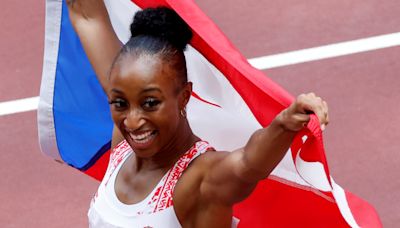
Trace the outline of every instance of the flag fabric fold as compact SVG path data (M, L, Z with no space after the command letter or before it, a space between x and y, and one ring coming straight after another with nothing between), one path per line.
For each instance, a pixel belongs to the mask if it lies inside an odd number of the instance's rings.
M245 145L252 132L268 125L279 112L290 104L293 97L258 70L252 67L206 15L190 0L105 0L112 24L121 42L126 42L130 37L129 27L134 13L141 8L160 6L166 6L172 8L188 23L194 34L191 44L185 52L189 80L193 82L193 94L187 108L189 122L195 134L208 141L218 150L230 151ZM108 161L112 128L112 123L106 97L84 52L81 44L69 20L66 2L59 0L46 0L46 26L44 62L38 116L39 140L43 152L54 159L62 161L79 170L99 180L103 177ZM381 223L375 211L369 204L346 191L336 184L330 175L323 146L322 135L317 118L313 116L308 126L297 135L288 153L267 179L261 181L250 197L234 207L234 214L239 220L239 227L381 227Z

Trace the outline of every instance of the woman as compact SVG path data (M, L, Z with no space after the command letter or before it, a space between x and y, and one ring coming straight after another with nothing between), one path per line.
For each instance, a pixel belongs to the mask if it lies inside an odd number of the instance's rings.
M303 128L309 120L309 113L316 113L323 129L328 122L327 105L323 100L312 93L298 96L295 102L276 117L269 126L254 133L244 147L231 152L216 151L206 142L194 135L187 121L185 108L192 91L192 83L187 81L186 64L183 52L191 37L190 30L174 11L165 8L147 9L136 14L131 27L132 38L122 47L112 28L103 2L99 0L68 1L71 21L80 38L86 53L109 99L113 120L115 124L112 141L113 153L111 154L109 167L89 210L89 224L94 227L229 227L235 224L232 215L232 205L248 197L259 181L266 178L284 156L297 132Z

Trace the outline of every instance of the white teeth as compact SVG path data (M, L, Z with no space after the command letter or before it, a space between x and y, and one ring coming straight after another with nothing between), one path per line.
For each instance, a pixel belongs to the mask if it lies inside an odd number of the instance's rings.
M149 132L146 132L142 134L136 135L132 133L129 133L132 139L136 141L147 141L147 139L149 139L152 133L152 131L147 131Z

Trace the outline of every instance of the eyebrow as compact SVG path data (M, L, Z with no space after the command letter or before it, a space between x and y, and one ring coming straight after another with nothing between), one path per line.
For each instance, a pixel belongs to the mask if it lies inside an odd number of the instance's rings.
M149 92L158 91L159 93L163 93L162 92L159 88L153 87L149 87L151 88L147 88L141 91L140 94Z
M153 87L149 87L151 88L147 88L141 91L140 94L150 92L156 91L160 93L162 93L162 92L159 88ZM117 93L119 94L123 94L123 92L117 89L113 88L112 90L111 88L111 92Z
M111 92L120 93L118 94L123 94L123 92L117 89L113 88L112 90L111 88Z

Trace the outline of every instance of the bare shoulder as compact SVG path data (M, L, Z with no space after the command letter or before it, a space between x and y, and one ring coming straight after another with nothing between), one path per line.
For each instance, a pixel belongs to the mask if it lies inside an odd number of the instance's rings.
M209 168L211 167L222 160L228 156L231 152L223 151L207 151L194 160L191 165L192 166L197 167L194 169L199 169L203 171L203 172L207 172L208 171L203 169L205 168Z
M189 186L193 184L200 184L200 183L203 179L209 170L216 164L221 161L225 158L230 154L230 152L220 151L208 151L199 156L195 160L191 162L189 166L185 171L182 176L179 180L181 180L177 183L182 182L182 185ZM192 180L193 181L188 181L188 180Z
M228 215L226 217L228 221L230 217L230 208L223 205L219 205L216 203L211 205L209 201L204 197L203 186L205 178L210 170L227 156L230 152L216 151L208 151L194 160L185 171L179 180L175 188L173 197L175 210L179 220L184 224L181 225L194 226L200 222L199 218L201 217L203 221L208 220L213 220L215 216L209 216L210 206L214 207L213 211L218 208L219 213L224 213ZM220 220L221 223L224 219Z
M230 154L230 152L222 151L208 151L202 154L193 161L191 163L187 169L183 174L181 178L185 184L186 186L186 179L190 179L199 181L199 182L203 181L205 177L210 171L214 166L220 162ZM188 185L193 184L195 184L195 183L189 182ZM200 183L195 182L198 184L202 184Z

